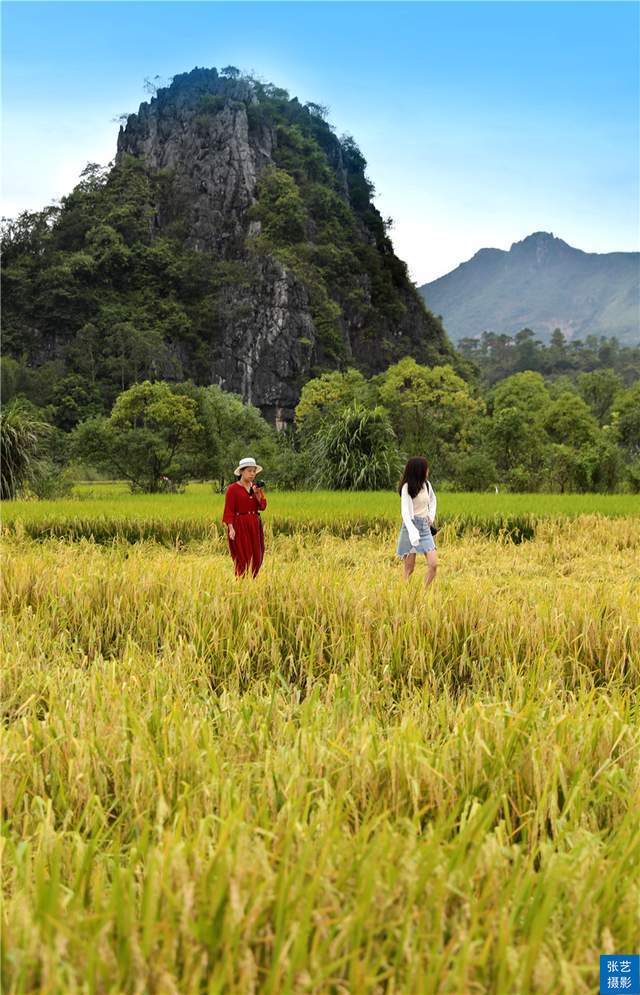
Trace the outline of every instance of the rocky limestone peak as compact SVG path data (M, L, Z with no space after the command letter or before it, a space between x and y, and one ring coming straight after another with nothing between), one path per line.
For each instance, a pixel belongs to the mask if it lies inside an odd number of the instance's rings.
M172 182L171 211L157 209L156 226L161 229L180 215L186 230L186 245L191 248L214 252L219 258L237 258L242 252L249 227L248 209L255 200L257 180L263 167L271 162L273 135L268 127L255 128L250 136L247 108L258 101L249 81L220 77L215 69L195 69L175 78L169 87L161 89L149 103L143 103L137 114L130 115L125 126L119 132L116 162L121 162L125 155L142 157L151 170L166 173Z
M159 190L150 237L180 237L185 247L211 257L213 266L232 264L239 273L237 280L227 281L211 303L211 316L199 319L211 342L210 381L241 394L277 422L290 421L303 382L320 371L353 364L371 375L407 353L422 362L436 362L454 356L441 324L427 311L406 273L406 267L394 254L383 220L371 201L372 187L365 174L366 161L353 139L338 139L319 104L302 105L280 88L232 73L199 68L177 76L128 118L118 137L116 167L132 157L141 162ZM187 353L181 359L183 371L190 369Z
M104 170L90 163L78 185L45 222L46 240L33 228L43 274L33 295L19 294L4 315L12 356L26 357L34 367L53 360L67 373L91 381L90 404L106 404L130 384L149 378L218 385L260 408L277 425L291 421L304 383L321 372L355 367L371 377L408 354L423 364L459 363L439 320L427 310L393 249L387 224L375 206L365 158L352 136L337 137L321 104L303 104L276 85L246 77L230 67L226 70L197 68L177 76L129 116L119 132L115 165ZM30 240L13 246L12 262L20 283L23 257L32 250ZM49 294L46 275L51 272L57 285L63 271L65 293Z
M534 247L543 244L555 241L561 241L560 239L556 239L552 232L539 231L530 234L523 239L511 245L511 250L519 246L528 247Z
M509 251L514 256L526 256L532 264L540 266L551 263L561 255L577 251L572 249L565 241L556 237L550 232L539 231L531 234L521 241L512 244Z

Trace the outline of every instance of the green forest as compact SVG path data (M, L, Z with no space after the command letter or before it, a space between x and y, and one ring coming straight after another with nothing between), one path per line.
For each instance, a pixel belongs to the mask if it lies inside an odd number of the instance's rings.
M4 361L3 372L10 400L2 416L4 498L25 491L47 498L68 492L74 480L101 476L129 481L132 490L151 492L179 489L188 479L215 480L221 488L232 479L234 463L243 452L254 453L269 470L269 484L281 488L379 489L393 486L408 455L426 454L439 488L480 491L497 487L514 491L589 492L640 491L640 379L627 384L614 367L543 376L539 371L522 370L488 386L476 368L465 380L449 364L427 367L407 357L370 379L357 369L326 372L304 384L293 425L279 432L265 421L259 410L217 386L144 380L123 390L107 414L95 411L77 419L76 396L58 391L50 403L38 404L20 380L25 371L16 361ZM11 480L10 438L24 439L29 456ZM72 384L83 385L78 374Z

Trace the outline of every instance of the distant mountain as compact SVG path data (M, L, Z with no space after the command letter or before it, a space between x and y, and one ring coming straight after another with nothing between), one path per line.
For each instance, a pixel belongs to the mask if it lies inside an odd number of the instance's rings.
M454 341L480 335L484 330L512 334L527 326L547 340L555 328L560 328L568 338L583 338L590 334L616 336L621 343L634 344L640 342L640 252L587 253L573 247L551 233L536 232L511 246L509 251L492 248L484 248L446 275L419 288L429 309L441 317L449 335Z

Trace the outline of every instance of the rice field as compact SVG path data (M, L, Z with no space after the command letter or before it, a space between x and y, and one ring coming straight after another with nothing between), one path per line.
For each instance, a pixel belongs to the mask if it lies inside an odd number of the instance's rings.
M298 995L457 995L531 993L586 995L598 991L598 954L637 952L640 947L640 518L606 501L566 516L515 505L486 509L486 519L533 514L533 534L515 542L507 530L464 527L463 495L441 497L440 574L429 592L423 586L424 564L404 586L394 554L397 498L368 494L343 519L359 526L339 536L327 528L337 496L273 495L267 513L290 523L290 530L269 528L267 558L257 581L236 581L218 529L171 546L165 534L133 542L133 533L98 543L87 536L28 535L22 509L5 510L2 649L3 993ZM205 520L220 498L200 489L184 495L140 499L138 523L177 521L176 500L186 521ZM132 518L137 496L64 501L60 521L98 501L120 522ZM30 521L51 521L54 511L33 503Z
M130 493L126 483L77 484L74 496L66 500L5 502L2 511L2 530L35 539L47 538L90 539L97 542L153 540L171 545L212 539L222 534L223 495L214 492L210 484L191 483L184 494L148 495ZM607 517L640 516L640 495L480 494L439 494L439 524L448 524L458 536L475 529L493 537L506 533L517 541L534 537L538 521L587 514ZM312 533L325 532L344 538L397 528L399 499L396 493L268 492L269 507L264 524L274 534Z

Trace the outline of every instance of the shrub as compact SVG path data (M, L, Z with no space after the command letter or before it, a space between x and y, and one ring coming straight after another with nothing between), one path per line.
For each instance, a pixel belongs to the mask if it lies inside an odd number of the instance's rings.
M329 422L324 423L310 445L315 484L337 490L379 490L392 486L400 473L401 465L394 434L386 411L381 406L369 410L355 402Z
M478 453L465 456L459 462L455 470L454 477L455 486L463 491L484 491L496 482L498 478L496 467L490 457L483 453Z
M4 500L15 499L19 492L36 479L42 470L43 450L44 442L51 432L51 426L40 419L31 406L17 401L0 413L0 497Z

